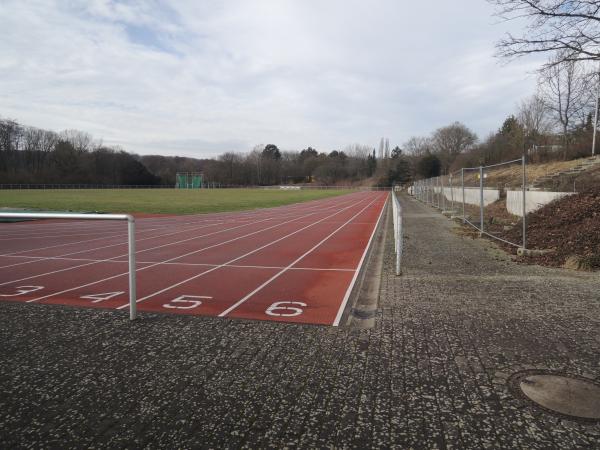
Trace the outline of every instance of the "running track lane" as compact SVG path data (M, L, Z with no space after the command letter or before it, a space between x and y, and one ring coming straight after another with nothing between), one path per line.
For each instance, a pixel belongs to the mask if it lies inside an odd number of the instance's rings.
M146 311L332 325L338 325L388 196L382 192L360 192L333 198L255 211L166 218L137 219L137 261L138 311ZM84 223L47 222L22 224L0 224L0 236L51 236L51 240L0 240L0 300L118 309L128 309L126 244L116 228L86 227ZM3 242L10 243L5 250Z

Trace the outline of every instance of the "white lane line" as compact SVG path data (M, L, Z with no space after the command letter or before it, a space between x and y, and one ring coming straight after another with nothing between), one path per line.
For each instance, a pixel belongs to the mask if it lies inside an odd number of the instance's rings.
M166 247L201 238L225 232L246 226L245 224L238 226L218 231L182 240L161 245L142 250L136 251L136 255L141 253ZM0 283L0 286L27 280L44 276L67 271L96 264L95 262L90 262L92 263L83 264L61 269L59 269L52 271L27 277L21 279ZM108 259L112 260L128 256L127 252L126 254L122 254ZM264 222L264 220L255 222L254 224Z
M70 256L82 253L90 252L118 246L126 245L128 241L124 241L115 244L111 244L103 246L66 253L52 257L42 256L36 256L18 255L12 254L0 255L4 257L19 257L38 258L37 260L18 263L2 266L0 266L0 269L8 268L33 263L40 261L49 260ZM159 238L171 236L178 234L197 231L206 228L217 225L217 224L212 223L210 224L170 233L155 235L140 239L136 239L136 243ZM135 254L142 252L147 250L138 250Z
M328 218L336 215L357 205L355 203L342 209L333 214L304 227L266 244L247 253L237 257L225 263L219 265L169 286L137 300L138 303L146 300L160 294L193 280L224 267L229 266L230 264L253 254L292 236L322 222ZM119 309L128 308L129 304L128 303L116 308Z
M378 199L374 199L362 209L342 225L340 226L326 237L290 264L281 270L255 289L218 315L218 317L224 317L228 314L236 309L261 290L273 281L279 277L325 242L369 207Z
M217 263L195 263L175 262L145 261L136 261L137 264L154 265L190 266L191 267L197 266L204 267L216 267L222 265ZM70 261L81 262L112 263L121 264L128 263L128 260L123 259L119 260L107 259L79 258L57 257L50 257L45 259ZM351 272L355 272L355 269L345 268L327 268L305 267L296 267L289 270L326 271ZM281 269L285 266L246 265L239 265L229 264L228 267L241 268L272 269ZM35 258L37 257L21 256L16 256L13 258Z
M82 233L70 234L57 234L36 236L32 235L23 236L15 237L10 237L0 238L0 241L7 241L30 240L41 239L64 238L68 238L86 236L96 236L100 233L94 232L86 233ZM105 234L114 234L116 233L111 231Z
M194 231L219 224L212 223L200 227L159 235L137 240L137 242L180 234ZM217 233L210 233L178 241L160 246L138 251L136 253L142 253L147 251L181 243L200 238L210 236ZM221 231L221 232L239 228L245 225L252 225L272 220L279 220L294 216L289 213L278 216L276 219L268 217L263 220L252 222L246 222L238 227L234 227ZM121 245L125 243L120 243L72 252L58 256L69 256ZM40 257L37 260L18 263L0 267L0 269L33 263L47 259L49 260L55 257ZM27 253L35 250L28 250L28 251L8 253L0 256L11 256L20 253ZM317 212L320 212L338 207L340 205L335 205L322 208ZM111 260L126 256L126 254L122 254L107 260ZM51 272L33 276L31 278L57 272ZM316 213L304 214L300 217L306 217ZM25 278L20 280L13 280L13 282L22 281L30 278ZM58 270L60 271L69 270L68 268ZM0 283L1 286L10 282L5 283ZM81 267L80 265L73 268ZM347 202L343 202L345 205Z
M361 268L367 253L371 245L373 239L382 217L385 206L385 202L382 206L377 222L374 228L360 260L356 267L354 275L348 287L341 304L336 315L336 317L332 325L334 326L338 326L349 299L350 295L358 277Z
M166 260L161 263L169 262L216 247L251 236L294 221L298 219L293 219L281 223L232 239L219 243ZM130 272L123 272L123 273L72 288L33 299L27 301L28 303L37 301L89 286L123 276L128 275ZM136 270L136 272L142 271L159 265L158 263L153 265L147 266ZM223 231L228 231L232 229L239 228L247 225L245 224L239 227L235 227ZM75 267L88 266L96 263L91 263ZM59 270L50 273L57 273L65 270ZM307 214L310 215L317 214L317 212ZM256 223L265 222L263 220L255 222ZM210 234L219 234L217 232ZM121 255L118 257L122 257L126 255ZM353 207L352 205L347 208ZM169 245L169 244L160 247L162 247Z
M197 230L220 224L216 223L212 223L201 227L197 227L165 234L153 236L146 238L137 240L137 242L153 239L165 237ZM76 255L81 253L85 253L126 244L127 242L124 243L108 245L73 252L65 253L57 256L67 256ZM285 219L292 216L290 212L272 217L268 217L261 221L255 222L244 222L243 225L253 225L262 222ZM21 253L29 253L34 251L45 250L58 247L76 244L73 242L66 244L60 244L39 249L24 250L20 252L7 253L0 256L12 256ZM50 257L44 257L40 256L38 260L34 261L30 261L12 264L5 266L1 266L0 269L33 263L37 261L43 261L45 258L50 259ZM318 208L320 212L331 209L336 208L341 205L335 205ZM82 243L91 242L100 239L106 239L104 238L98 238L85 241L80 241L77 243ZM187 240L173 242L173 245L183 242ZM193 239L200 237L210 236L210 234L206 235L197 236ZM135 253L140 253L148 250L139 250ZM149 250L152 250L162 247L155 247ZM126 255L120 255L114 258L117 258ZM234 229L237 227L229 228L229 230ZM348 203L343 201L342 205ZM311 210L318 209L316 208L311 208Z
M105 239L105 237L92 239L72 242L37 248L2 254L0 256L9 256L37 251L44 250L83 243L87 243L99 240ZM187 222L182 223L173 221L165 225L169 225L168 227L184 225L198 225L198 223L205 223L201 221ZM310 208L306 208L307 211L311 211L317 209L321 211L337 207L340 205L334 204L335 205L323 208L323 205L318 206L313 204ZM278 215L273 215L267 218L267 220L278 220L282 218L290 217L290 213L289 211L277 216ZM136 234L157 230L159 228L154 228L149 230L139 230ZM142 219L138 222L138 227L148 224L142 221L148 219ZM241 222L233 221L223 222L221 223L243 223ZM66 253L65 255L72 255L80 252ZM100 249L105 247L100 247L93 249L89 249L89 251ZM253 224L253 222L243 222L249 225ZM304 212L304 210L300 211L292 211L295 212ZM263 212L269 212L266 208ZM326 205L327 205L333 202L327 202ZM212 224L206 224L209 226Z
M195 225L212 221L217 221L230 223L242 220L252 220L267 213L276 220L280 217L275 214L285 215L294 212L305 212L314 210L330 204L336 204L340 198L346 199L351 196L353 197L360 193L354 192L345 195L329 198L319 199L288 205L284 205L237 212L229 212L206 214L199 214L180 216L172 216L161 218L137 218L138 226L168 227L184 225ZM101 232L118 234L118 227L110 227L104 224L96 226L92 223L74 222L62 222L46 224L32 223L5 224L12 226L8 233L2 233L2 224L0 224L0 240L12 240L11 235L16 239L23 240L44 238L84 236L95 234L87 232L97 230ZM8 253L10 254L19 253L86 242L84 240L70 243L65 243L50 247L39 248ZM44 231L40 230L40 225L46 227L50 226L53 228ZM64 227L69 228L65 230L58 229ZM232 218L236 221L229 221L228 218ZM37 233L47 233L41 236ZM98 240L94 239L86 241L88 242ZM146 231L141 229L138 233ZM77 234L64 234L69 232ZM24 232L28 235L23 237ZM48 233L59 233L54 235ZM34 234L30 234L33 230Z

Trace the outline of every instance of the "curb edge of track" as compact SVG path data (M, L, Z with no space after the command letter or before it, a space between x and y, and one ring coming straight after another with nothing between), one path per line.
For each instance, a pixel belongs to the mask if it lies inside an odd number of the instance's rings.
M350 299L342 316L340 323L343 327L348 327L358 329L365 329L374 327L378 305L384 254L388 225L390 218L389 200L387 200L384 206L383 219L379 221L374 238L367 252L367 255L359 271L358 279L351 292Z

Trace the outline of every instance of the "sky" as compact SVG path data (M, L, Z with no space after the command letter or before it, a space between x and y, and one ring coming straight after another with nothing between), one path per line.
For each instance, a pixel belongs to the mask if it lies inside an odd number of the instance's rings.
M436 0L417 2L402 0L179 0L164 1L58 0L0 0L0 117L14 119L23 124L53 130L75 129L87 132L104 142L135 153L211 157L226 151L245 152L260 144L276 144L281 150L299 150L310 146L324 152L356 143L377 147L381 137L388 137L392 147L458 120L484 138L499 128L505 117L516 112L518 102L536 92L535 71L544 61L531 57L509 62L494 57L496 43L508 30L518 34L524 24L516 22L501 22L485 0Z

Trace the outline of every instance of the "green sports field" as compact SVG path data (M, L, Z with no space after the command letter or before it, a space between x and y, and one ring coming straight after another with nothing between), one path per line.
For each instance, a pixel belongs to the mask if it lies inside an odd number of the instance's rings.
M344 190L318 190L206 189L189 190L185 189L100 189L68 190L0 190L0 207L33 209L59 211L93 211L117 213L143 213L188 214L247 210L259 208L272 207L341 195L350 191Z

